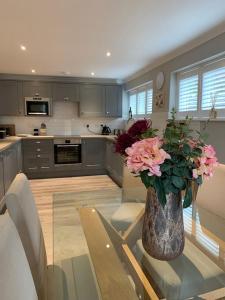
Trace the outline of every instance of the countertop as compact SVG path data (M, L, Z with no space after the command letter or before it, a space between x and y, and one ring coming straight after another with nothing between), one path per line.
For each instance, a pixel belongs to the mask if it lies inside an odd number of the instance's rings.
M30 135L30 136L17 137L17 136L8 137L2 140L0 140L0 152L4 151L11 147L14 144L22 140L23 139L46 139L63 138L64 136L57 136L58 135L52 136L54 135L48 136L34 136ZM114 141L116 137L115 135L80 135L79 137L82 138L103 138L107 140ZM65 134L65 137L70 137L68 136L66 136ZM70 136L72 139L73 136ZM75 138L77 136L74 135Z

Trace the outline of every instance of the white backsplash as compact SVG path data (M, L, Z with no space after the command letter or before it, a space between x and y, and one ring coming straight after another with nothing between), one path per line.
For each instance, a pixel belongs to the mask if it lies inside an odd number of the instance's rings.
M17 134L22 133L27 133L32 134L34 128L39 128L42 122L46 124L47 128L47 135L73 135L90 134L86 126L88 124L90 125L90 129L97 133L101 133L101 124L109 126L112 130L116 128L123 129L125 125L125 121L121 118L114 119L110 118L80 118L78 115L78 107L76 103L66 102L54 102L54 112L52 117L39 117L11 116L13 117L8 116L0 117L0 124L15 124Z

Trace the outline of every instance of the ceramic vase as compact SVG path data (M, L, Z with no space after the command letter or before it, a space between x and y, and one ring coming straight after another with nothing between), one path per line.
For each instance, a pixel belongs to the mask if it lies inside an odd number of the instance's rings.
M143 246L147 253L151 256L157 259L167 261L172 260L179 256L182 252L184 248L185 239L184 234L183 215L182 200L181 193L177 194L171 193L166 195L167 201L166 205L163 207L160 203L158 199L157 195L154 189L149 188L147 193L147 197L143 225L142 236L142 240Z

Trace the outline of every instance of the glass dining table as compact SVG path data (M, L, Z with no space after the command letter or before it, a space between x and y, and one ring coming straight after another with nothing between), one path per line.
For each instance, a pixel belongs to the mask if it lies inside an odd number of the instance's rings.
M141 234L144 210L141 211L133 223L123 232L115 230L110 221L111 215L122 205L120 202L104 204L100 203L94 204L76 201L70 201L74 197L70 196L65 201L65 197L54 199L53 209L54 215L54 264L53 268L56 294L55 299L63 300L67 299L92 300L98 299L117 300L150 299L169 299L173 300L192 299L225 299L225 220L196 205L184 210L185 246L182 255L171 261L160 261L149 256L142 247Z

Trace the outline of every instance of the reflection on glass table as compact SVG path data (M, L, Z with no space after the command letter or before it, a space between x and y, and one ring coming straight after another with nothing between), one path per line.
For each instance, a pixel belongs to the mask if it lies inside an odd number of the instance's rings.
M58 287L57 299L77 299L81 300L110 299L114 300L131 299L170 299L174 300L191 299L222 299L225 295L225 220L213 214L202 208L195 207L184 210L184 223L186 235L186 244L183 254L175 260L169 262L156 260L148 255L143 248L141 240L142 223L144 210L143 209L125 232L121 233L114 228L111 223L111 217L121 204L121 199L116 190L113 196L105 190L87 197L87 193L79 194L79 201L75 200L75 196L71 195L61 201L59 194L54 201L54 264ZM98 203L84 203L87 198L98 199Z

